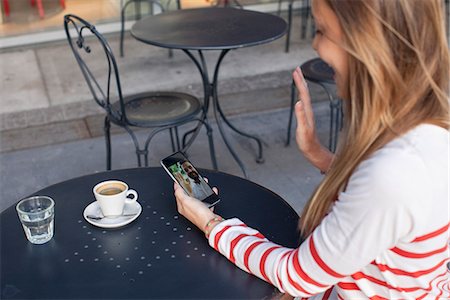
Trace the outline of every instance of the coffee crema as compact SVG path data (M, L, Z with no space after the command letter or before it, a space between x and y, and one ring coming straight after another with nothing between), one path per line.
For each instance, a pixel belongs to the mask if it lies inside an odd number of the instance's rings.
M123 185L118 183L109 183L111 184L106 184L97 188L96 192L101 195L104 195L109 196L118 194L123 192L127 188Z

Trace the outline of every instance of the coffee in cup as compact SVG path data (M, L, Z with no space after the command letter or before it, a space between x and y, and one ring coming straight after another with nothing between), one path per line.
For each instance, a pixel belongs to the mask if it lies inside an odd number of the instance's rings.
M110 183L101 186L97 189L97 193L101 194L99 195L104 195L109 196L118 194L126 190L126 186L120 183Z
M131 204L136 202L138 195L135 190L129 189L128 185L124 182L116 180L109 180L98 183L93 189L93 192L98 203L104 216L109 217L119 216L123 214L123 211L125 204ZM131 194L132 198L129 197Z

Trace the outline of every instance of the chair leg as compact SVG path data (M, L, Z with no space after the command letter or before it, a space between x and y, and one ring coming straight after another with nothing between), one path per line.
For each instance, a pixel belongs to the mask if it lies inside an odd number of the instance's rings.
M308 6L308 21L311 22L311 37L313 37L313 39L316 34L316 23L315 23L313 18L311 16L311 6Z
M106 168L108 171L111 170L111 148L110 129L110 121L108 117L106 115L104 122L104 131L106 146Z
M304 39L306 38L306 34L308 21L309 17L309 9L310 5L309 0L305 0L302 2L302 6L301 10L302 14L301 21L301 38Z
M294 1L290 1L288 5L288 25L286 38L285 51L287 53L289 52L290 40L292 24L292 8L293 4L291 3Z
M214 170L218 170L217 161L216 159L214 143L213 138L212 129L207 120L206 116L202 116L202 118L197 120L200 122L205 126L208 139L209 146L211 159ZM198 126L184 133L182 140L182 148L178 150L182 152L187 154L187 149L189 148L199 132L200 127L199 123ZM187 136L191 136L189 135L193 135L189 140L186 144Z
M329 145L328 147L330 151L334 153L335 149L335 125L337 117L336 113L336 109L332 103L330 103L331 116L330 121L330 126L329 141Z
M136 1L134 6L135 10L136 19L134 20L140 20L142 16L141 9L141 3L140 1ZM151 9L152 9L151 5L150 8Z
M286 141L285 146L289 146L290 145L291 131L293 116L295 105L295 96L296 88L294 82L292 82L291 85L291 100L289 114L289 118L287 132L287 137Z
M65 4L65 0L60 0L60 5L64 10L66 8Z
M334 149L336 152L338 140L339 136L339 132L342 130L343 126L343 110L342 103L341 99L336 99L337 103L337 108L336 106L337 112L337 119L335 131L335 140Z
M173 152L180 151L180 142L178 130L178 127L173 127L169 129L170 133L171 142L172 150ZM183 149L184 147L185 140L183 136Z
M121 23L120 40L120 57L123 57L124 55L124 45L123 47L124 41L124 34L125 28L124 30L125 20L125 7L123 7L121 13Z
M330 103L331 116L330 125L329 147L329 150L334 153L336 151L338 139L339 132L342 126L342 117L341 100L339 99L333 99Z
M341 104L341 100L334 97L333 93L330 89L330 87L327 83L317 82L317 84L321 86L325 91L329 99L330 103L330 127L329 134L328 149L334 153L337 147L337 143L338 137L339 132L342 127L342 122L343 114Z

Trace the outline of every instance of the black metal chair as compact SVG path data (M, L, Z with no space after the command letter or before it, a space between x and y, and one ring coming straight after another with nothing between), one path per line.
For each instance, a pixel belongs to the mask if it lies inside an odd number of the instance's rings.
M320 58L314 58L303 63L300 67L304 76L307 81L320 85L326 92L330 102L330 124L329 145L328 147L330 151L335 152L337 144L338 134L342 126L342 118L343 116L341 100L334 95L332 88L335 84L333 77L335 72ZM296 88L294 82L291 83L291 99L289 117L287 134L286 147L290 144L291 131L294 108L296 101Z
M124 5L123 0L121 0L121 21L120 44L120 56L123 57L124 55L124 38L125 28L126 12L130 5L134 3L134 16L135 20L141 19L142 15L142 4L147 2L147 8L153 16L154 10L154 6L157 6L163 14L170 5L171 1L172 0L168 0L166 8L162 5L160 0L127 0ZM180 9L180 0L176 0L177 8ZM172 57L172 51L173 50L169 49L169 57Z
M313 36L315 28L311 12L311 5L310 0L301 0L301 6L300 10L301 18L301 38L305 40L306 36L308 27L308 22L311 21L311 35ZM292 19L294 0L288 0L288 27L286 35L285 52L289 52L291 32L292 30ZM283 0L279 0L278 5L278 16L281 12L281 8Z
M211 157L214 169L217 169L211 128L207 122L205 109L197 98L188 94L175 92L148 92L131 95L123 96L118 67L112 51L106 39L98 32L94 26L77 16L68 14L64 18L64 24L68 42L95 101L105 110L106 114L104 121L104 131L106 143L106 158L107 170L111 170L111 148L110 125L112 123L125 129L132 139L136 149L138 166L141 166L141 159L143 155L146 167L148 163L148 149L151 139L158 133L164 130L170 130L172 146L172 151L185 151L192 143L203 124L206 128L209 144ZM178 135L178 127L189 122L197 122L194 132L188 140L183 139L181 148ZM138 128L152 128L153 130L149 133L142 149L136 135L132 130ZM100 61L105 63L105 68L99 67ZM175 133L176 144L174 141Z

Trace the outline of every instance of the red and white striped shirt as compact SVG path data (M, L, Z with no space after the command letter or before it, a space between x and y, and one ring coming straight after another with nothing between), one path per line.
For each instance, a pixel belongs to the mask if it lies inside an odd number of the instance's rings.
M360 164L351 177L345 191L341 193L330 212L310 236L296 249L286 248L268 241L262 234L235 218L219 223L210 234L209 243L239 267L271 283L281 291L299 297L316 297L320 299L450 299L449 272L446 265L450 261L449 240L450 211L449 206L449 146L450 136L448 131L434 125L420 125L403 136L394 140Z

